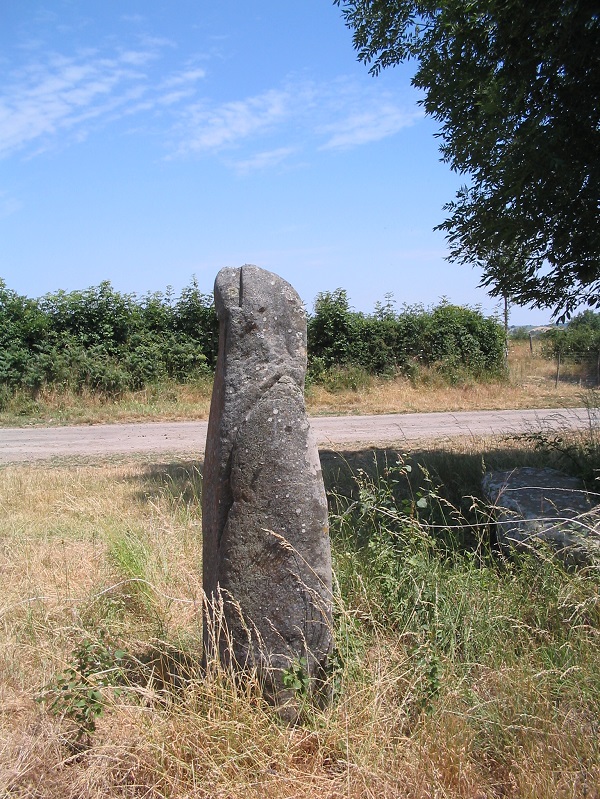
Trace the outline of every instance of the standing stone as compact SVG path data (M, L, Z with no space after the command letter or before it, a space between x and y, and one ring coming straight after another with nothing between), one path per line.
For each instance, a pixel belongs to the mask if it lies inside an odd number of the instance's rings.
M207 602L204 641L207 658L218 653L221 661L238 669L257 668L267 697L281 706L288 703L284 716L294 718L294 691L285 690L284 675L300 668L306 675L311 693L320 688L332 646L332 575L326 498L317 447L305 413L304 386L306 367L306 315L300 298L289 284L276 275L252 265L220 270L215 283L215 301L219 322L219 349L206 443L203 486L203 581Z

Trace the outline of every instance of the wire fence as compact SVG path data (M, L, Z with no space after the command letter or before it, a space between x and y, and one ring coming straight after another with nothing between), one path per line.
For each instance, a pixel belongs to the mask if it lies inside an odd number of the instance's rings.
M600 351L595 351L573 352L563 353L559 352L555 355L554 360L556 366L555 379L556 388L561 380L572 382L575 380L589 387L600 387Z

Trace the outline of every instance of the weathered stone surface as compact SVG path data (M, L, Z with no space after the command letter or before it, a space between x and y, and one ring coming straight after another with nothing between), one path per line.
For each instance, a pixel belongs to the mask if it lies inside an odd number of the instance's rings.
M546 544L568 563L581 565L596 562L600 557L600 507L590 498L581 481L556 470L548 468L542 469L525 467L512 470L491 472L483 477L483 488L486 498L494 505L497 522L497 540L502 547L524 549L537 544Z
M205 626L205 646L209 654L218 643L220 658L241 668L259 668L267 693L281 703L291 697L283 686L282 673L302 663L315 688L323 675L331 649L332 578L327 506L318 452L305 411L303 388L306 368L306 318L302 302L292 287L278 276L252 265L220 270L215 283L215 300L220 326L219 351L208 430L203 483L203 580L208 602L208 622ZM227 634L213 636L220 598Z

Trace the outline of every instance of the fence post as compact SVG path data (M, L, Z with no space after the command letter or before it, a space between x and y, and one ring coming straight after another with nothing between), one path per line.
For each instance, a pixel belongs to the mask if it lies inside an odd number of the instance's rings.
M560 352L558 352L557 357L557 366L555 382L555 388L559 387L558 386L560 374L561 357Z

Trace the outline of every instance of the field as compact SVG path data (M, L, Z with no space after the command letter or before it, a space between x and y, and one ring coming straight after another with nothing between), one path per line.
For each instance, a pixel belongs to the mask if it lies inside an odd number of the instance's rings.
M371 451L321 453L330 502L335 572L335 655L330 676L333 700L324 710L306 706L302 725L285 726L263 702L252 675L243 681L212 663L200 674L202 607L201 576L201 463L122 458L67 466L8 466L0 471L0 796L48 799L97 799L104 797L235 799L302 797L517 799L597 799L600 795L600 581L597 568L568 573L542 551L522 558L504 558L494 551L488 510L477 495L485 468L548 464L596 468L598 447L590 433L559 442L493 439L414 447L409 453ZM540 374L538 396L530 365L526 381L515 374L506 390L529 392L538 406L581 404L581 386L554 385L551 374ZM310 399L315 412L328 412L346 397L345 412L389 410L381 388L366 392L343 391ZM430 390L423 386L394 410L410 408ZM491 404L500 387L472 387L472 403L480 390ZM453 408L460 390L434 386Z
M307 404L310 414L420 412L489 409L574 407L580 405L587 383L580 367L574 365L563 367L560 382L556 385L556 364L541 357L539 342L535 342L534 354L530 353L529 342L516 340L510 344L508 379L450 385L433 372L425 372L416 383L404 377L388 378L373 378L356 371L333 373L325 384L310 383L307 388ZM165 383L134 392L127 392L117 400L109 400L84 392L79 394L43 389L35 400L18 395L0 412L0 426L17 426L28 424L79 424L161 420L208 419L212 386L211 380L204 379L195 383L185 384Z

